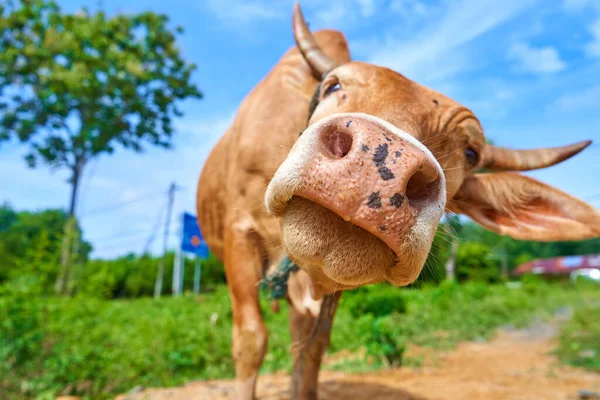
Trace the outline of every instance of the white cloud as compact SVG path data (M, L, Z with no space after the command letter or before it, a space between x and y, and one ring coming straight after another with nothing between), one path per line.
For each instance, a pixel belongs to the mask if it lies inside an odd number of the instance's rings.
M526 43L516 43L509 49L508 58L517 62L517 68L524 72L528 72L544 74L548 74L558 72L566 68L566 63L561 59L557 50L551 46L546 46L539 48L535 48Z
M591 57L600 57L600 17L588 28L591 34L593 39L585 45L585 50L587 55Z
M394 37L388 37L379 48L371 52L370 61L376 64L383 65L401 72L416 80L429 82L433 79L429 77L431 71L436 71L441 76L447 77L468 66L470 61L463 52L460 56L461 47L512 19L535 4L539 0L525 0L517 2L485 2L478 0L463 0L459 2L453 2L443 13L442 19L431 23L422 31L416 34L413 39L407 42ZM456 60L462 57L462 63Z
M357 2L360 8L360 13L362 17L370 17L374 15L376 11L377 6L376 4L376 0L357 0Z
M600 0L564 0L564 1L563 5L566 10L570 12L575 12L580 11L587 7L587 6L591 6L600 7Z
M597 108L598 106L598 99L600 99L600 85L596 85L582 91L574 93L567 93L560 96L556 102L556 106L561 109L570 111L577 110Z
M219 19L226 22L244 22L270 20L281 17L280 10L276 7L265 3L241 0L207 0L205 3L206 8L211 12Z
M15 208L21 210L32 210L44 208L66 208L68 199L67 171L61 170L53 172L46 165L40 164L36 169L28 168L23 157L27 149L27 145L9 145L3 144L0 148L0 185L2 189L0 195L0 203L7 201Z
M204 118L195 118L185 117L175 121L174 127L175 127L176 134L191 135L198 138L202 137L203 141L207 136L210 137L221 136L229 126L233 120L235 113L233 112L229 112L224 114L224 115L208 121Z
M196 184L203 165L210 151L232 122L235 112L229 111L213 118L184 118L177 121L174 148L169 151L153 148L142 154L119 151L114 156L100 158L91 177L85 176L80 201L81 219L85 237L95 246L93 257L111 257L121 255L129 251L141 251L150 234L157 215L165 207L166 197L160 193L166 193L169 184L173 181L184 190L176 193L171 230L175 232L179 222L178 216L184 211L195 213ZM161 248L162 235L159 240L155 240L151 250L159 252ZM119 206L106 212L94 213L94 210L101 210L115 205ZM175 243L176 237L173 233L169 239L171 248ZM62 189L66 197L66 184ZM133 235L122 236L133 231ZM133 200L131 204L124 204Z
M360 18L371 18L382 6L384 0L306 0L301 2L303 12L308 22L317 22L324 27L337 28L343 26L348 30L360 22ZM264 0L207 0L202 7L214 15L223 22L230 23L253 23L277 19L281 20L291 18L293 5L297 0L274 1Z
M346 16L348 13L348 9L342 4L332 2L327 8L321 8L315 12L315 16L318 21L325 26L330 27L338 25ZM310 15L305 15L306 18L310 21Z
M390 4L390 10L399 14L400 14L406 18L421 17L425 16L428 12L428 7L422 2L418 0L393 0Z

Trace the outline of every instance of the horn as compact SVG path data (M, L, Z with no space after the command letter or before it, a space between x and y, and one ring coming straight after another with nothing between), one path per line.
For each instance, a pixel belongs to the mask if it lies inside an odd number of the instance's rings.
M483 151L484 167L495 170L526 171L548 167L559 163L577 154L590 145L592 141L588 140L566 146L553 148L547 148L524 150L514 150L495 146L487 144Z
M316 78L320 79L328 72L337 66L337 65L331 58L327 56L319 46L309 29L303 16L302 12L298 3L295 3L293 13L292 20L294 37L298 48L307 62L310 66L314 73Z

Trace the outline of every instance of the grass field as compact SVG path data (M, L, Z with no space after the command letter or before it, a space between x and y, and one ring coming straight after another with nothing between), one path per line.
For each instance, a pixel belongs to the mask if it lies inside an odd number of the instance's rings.
M231 312L226 287L218 287L214 293L176 298L125 300L110 301L84 297L65 299L31 297L21 293L7 294L0 298L0 391L12 398L52 398L55 393L65 392L95 398L107 398L137 386L167 386L184 384L187 380L232 377L234 370L230 352ZM520 288L472 283L461 285L448 283L420 289L401 289L380 285L345 293L334 323L330 353L343 350L362 355L352 361L335 364L332 368L347 371L361 371L402 364L414 365L421 361L403 357L405 347L410 344L438 348L453 348L459 341L490 338L495 328L508 324L524 327L534 316L547 316L558 307L569 306L577 310L562 332L558 353L565 361L590 368L600 369L597 359L581 356L595 354L600 350L600 291L597 286L545 283L527 279ZM271 312L267 298L263 298L263 310L269 330L269 349L261 372L290 369L290 343L286 305L278 315Z

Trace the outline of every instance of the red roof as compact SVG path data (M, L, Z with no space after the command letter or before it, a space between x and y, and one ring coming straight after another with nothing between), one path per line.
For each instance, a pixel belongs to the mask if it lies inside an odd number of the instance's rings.
M567 274L574 270L586 268L596 268L600 269L600 254L593 255L584 255L560 257L535 260L521 265L516 268L513 273L516 275L520 275L525 273L546 274L558 275Z

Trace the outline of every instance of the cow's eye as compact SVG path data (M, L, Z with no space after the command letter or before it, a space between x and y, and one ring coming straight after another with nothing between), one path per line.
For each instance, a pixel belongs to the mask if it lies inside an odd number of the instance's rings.
M324 95L328 95L341 89L341 86L339 82L334 82L336 81L332 82L325 88Z
M472 167L476 165L478 161L479 157L478 153L473 149L468 147L465 151L465 155L468 163L470 167Z

